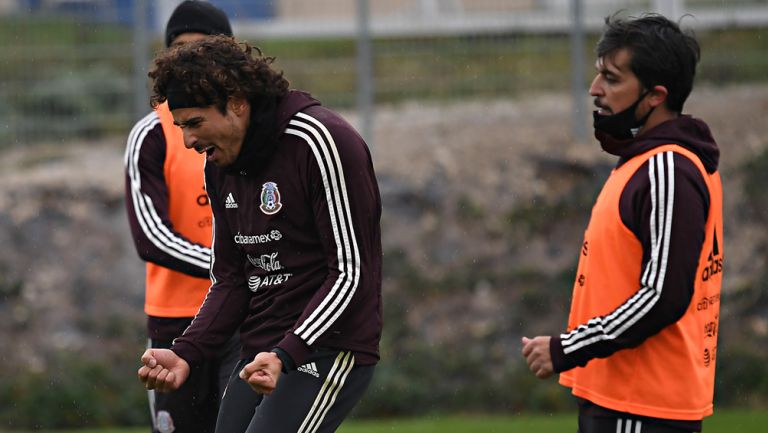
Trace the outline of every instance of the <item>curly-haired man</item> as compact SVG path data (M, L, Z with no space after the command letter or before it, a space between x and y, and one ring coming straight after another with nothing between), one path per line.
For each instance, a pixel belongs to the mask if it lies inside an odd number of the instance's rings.
M139 376L146 386L163 391L175 389L184 382L192 365L213 355L235 329L241 330L242 358L229 382L220 411L216 432L334 432L363 394L372 377L382 328L381 283L380 197L370 155L365 143L348 123L307 94L290 90L286 79L271 67L272 59L228 37L218 36L176 47L155 59L153 105L167 100L176 124L183 129L185 147L206 155L205 178L214 218L214 236L211 273L213 285L192 324L169 350L149 350L143 354Z
M203 172L204 156L184 150L181 130L175 125L167 104L158 104L155 109L137 122L128 136L125 158L125 199L128 218L137 253L146 263L145 303L144 310L147 316L148 348L169 348L176 337L180 336L200 307L211 283L209 277L212 215L204 185ZM148 391L153 433L212 433L215 427L220 399L230 374L239 356L239 342L236 334L214 357L198 365L184 387L172 393L157 394L153 389ZM166 48L218 34L232 35L230 23L224 12L208 2L185 0L176 7L167 22L165 36Z

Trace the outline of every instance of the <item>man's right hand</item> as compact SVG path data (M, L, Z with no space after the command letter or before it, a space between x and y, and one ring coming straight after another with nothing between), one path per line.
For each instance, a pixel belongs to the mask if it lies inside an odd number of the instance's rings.
M149 349L141 356L141 361L143 365L138 371L139 378L144 385L146 389L150 390L154 389L160 392L170 392L179 388L189 376L190 370L189 364L169 349Z

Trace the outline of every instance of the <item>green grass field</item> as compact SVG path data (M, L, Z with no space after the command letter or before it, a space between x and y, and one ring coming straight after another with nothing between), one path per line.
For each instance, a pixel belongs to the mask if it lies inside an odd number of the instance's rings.
M443 417L439 416L409 419L374 420L370 421L348 421L338 431L342 433L465 433L481 431L487 433L526 432L527 433L576 432L576 414L556 414L552 415L482 416L459 416ZM754 432L761 431L768 422L768 411L755 411L721 410L704 422L704 432L711 433ZM131 428L127 429L52 430L37 430L36 433L145 433L148 428ZM12 432L0 430L3 433L23 433L16 431Z

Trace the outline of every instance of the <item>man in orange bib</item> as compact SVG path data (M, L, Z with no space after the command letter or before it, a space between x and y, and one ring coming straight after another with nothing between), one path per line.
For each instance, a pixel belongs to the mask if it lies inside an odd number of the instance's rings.
M700 52L698 43L692 35L662 16L651 14L634 19L606 18L606 29L597 45L597 73L589 91L598 110L594 113L595 135L604 150L620 158L594 204L580 253L567 332L552 336L523 337L523 354L531 371L541 379L560 372L560 384L571 388L579 407L579 432L693 432L702 430L702 419L713 412L713 395L723 258L722 188L718 168L719 151L706 123L681 112L690 93Z
M162 104L138 122L129 135L125 157L126 201L129 223L138 254L146 262L146 282L145 311L147 315L148 346L154 348L167 348L187 328L203 302L210 285L209 270L211 258L212 214L204 184L204 156L185 150L181 129L175 126L167 104ZM239 342L235 335L214 360L195 366L193 377L184 387L171 394L160 394L148 390L153 433L213 433L223 389L239 356ZM232 35L230 23L224 12L207 2L186 0L178 5L170 17L166 27L165 40L166 47L187 43L217 34Z

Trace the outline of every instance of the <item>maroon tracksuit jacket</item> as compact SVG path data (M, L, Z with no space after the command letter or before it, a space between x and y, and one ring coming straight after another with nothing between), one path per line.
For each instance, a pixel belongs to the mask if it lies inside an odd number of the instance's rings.
M173 350L189 363L211 355L240 327L244 359L277 348L290 355L295 366L300 366L313 350L320 347L354 351L357 364L376 364L382 327L381 281L380 195L369 151L363 140L346 121L303 92L292 91L278 102L274 116L278 130L273 151L242 163L240 156L238 172L208 164L205 169L206 184L213 212L214 226L211 267L212 286L200 310L190 326L174 343ZM241 156L263 144L249 132Z

